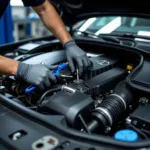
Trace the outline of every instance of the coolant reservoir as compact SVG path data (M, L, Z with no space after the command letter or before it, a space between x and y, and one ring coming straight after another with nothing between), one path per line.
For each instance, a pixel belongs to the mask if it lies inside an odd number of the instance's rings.
M125 130L121 130L115 133L114 138L116 140L127 142L136 142L138 139L138 135L135 131L127 129L123 129Z

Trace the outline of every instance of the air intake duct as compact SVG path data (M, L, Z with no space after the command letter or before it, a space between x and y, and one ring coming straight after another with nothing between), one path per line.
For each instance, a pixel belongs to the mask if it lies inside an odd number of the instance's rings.
M92 120L90 124L88 126L89 131L93 131L97 128L99 128L104 131L107 128L105 127L110 127L115 123L116 123L120 116L127 110L129 105L132 103L133 99L132 93L130 91L126 86L126 84L127 83L123 82L119 84L118 85L115 89L113 94L110 95L97 106L94 110L91 115Z

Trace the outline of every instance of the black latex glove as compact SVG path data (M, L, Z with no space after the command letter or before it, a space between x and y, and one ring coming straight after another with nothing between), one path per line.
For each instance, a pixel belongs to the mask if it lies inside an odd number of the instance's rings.
M45 66L41 64L31 65L23 63L20 62L18 66L16 77L18 80L22 80L32 85L34 85L41 90L44 90L50 87L51 85L51 83L57 83L56 78L49 69Z
M79 75L80 75L84 72L82 71L88 69L88 68L91 64L89 59L86 54L82 49L77 46L74 40L72 40L64 44L64 47L66 51L67 57L68 62L71 70L73 72L75 71L75 67L74 62L78 64L77 65L79 70Z

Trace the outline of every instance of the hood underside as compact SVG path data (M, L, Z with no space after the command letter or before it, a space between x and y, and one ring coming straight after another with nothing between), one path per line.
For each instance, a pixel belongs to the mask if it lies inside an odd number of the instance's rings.
M60 11L64 21L68 24L73 24L82 19L85 19L91 17L105 15L130 16L135 16L149 18L150 16L150 10L148 6L148 3L144 2L130 1L113 1L107 0L103 1L95 0L53 0L52 2L56 3L54 4L60 4L56 6L59 7L59 11Z

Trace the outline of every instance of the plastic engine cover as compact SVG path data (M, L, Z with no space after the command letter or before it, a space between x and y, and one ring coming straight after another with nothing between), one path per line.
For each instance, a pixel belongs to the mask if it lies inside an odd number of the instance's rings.
M103 56L94 57L90 58L90 60L92 64L91 68L83 74L83 79L85 80L90 79L102 73L111 69L115 67L118 61L116 58L112 58L102 55Z
M79 124L78 121L78 115L80 114L86 118L86 117L90 116L88 115L89 109L94 108L94 104L92 98L89 96L84 94L77 91L74 93L70 93L63 91L61 91L59 92L43 102L40 109L42 112L42 110L46 111L50 113L60 114L65 116L68 122L71 126L75 127Z
M114 88L118 82L122 81L126 76L127 75L127 71L123 69L119 68L116 67L116 68L111 69L96 76L91 79L84 81L84 83L78 84L73 83L75 82L70 83L69 86L78 90L82 93L84 93L92 96L96 96L100 94L102 93L100 92L106 92Z

